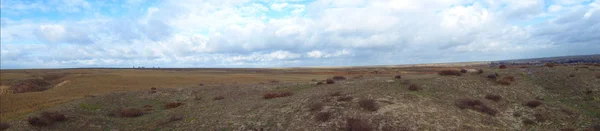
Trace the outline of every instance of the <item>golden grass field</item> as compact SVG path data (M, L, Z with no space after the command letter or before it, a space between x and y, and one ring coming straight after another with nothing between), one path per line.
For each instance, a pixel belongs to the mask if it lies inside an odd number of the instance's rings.
M309 68L255 69L63 69L41 70L1 70L1 81L5 91L11 82L23 79L40 77L49 81L54 87L44 91L23 93L4 93L0 96L1 100L0 111L2 122L8 121L12 126L9 130L35 130L39 129L58 130L76 129L97 130L121 129L126 130L251 130L255 129L278 130L346 130L351 118L361 119L375 130L528 130L591 129L600 122L600 78L596 78L600 70L598 66L558 66L554 67L532 66L525 68L515 66L505 69L476 65L398 67ZM67 122L48 127L37 128L27 125L26 118L38 114L42 111L55 111L65 113L69 119ZM498 112L493 116L468 109L464 110L458 109L454 103L463 98L477 99ZM138 118L126 118L112 117L105 115L115 110L130 107L141 108L149 105L153 109ZM515 81L508 85L501 85L485 77L495 73L514 77ZM457 70L463 68L471 70L461 76L440 76L436 73L441 70ZM324 80L336 75L345 77L349 80L339 81L334 84L314 85L315 81ZM364 99L373 99L379 109L374 111L362 109L359 103ZM263 94L289 92L294 95L270 99L263 99ZM538 99L544 103L538 108L528 108L522 103ZM497 94L503 96L500 102L487 101L483 97L489 94ZM176 101L184 104L180 107L169 109L163 109L163 104ZM308 108L315 103L323 103L323 109L315 112ZM316 115L329 112L328 120L320 121ZM416 91L407 90L409 83L419 86L420 90ZM184 117L174 122L168 119L174 116ZM483 69L485 73L479 74L472 71L476 69ZM157 93L149 93L151 87L157 87ZM524 124L524 120L533 120L536 124ZM348 101L340 101L341 97L353 97ZM402 75L402 79L394 79L397 74ZM338 91L341 95L330 95ZM222 96L223 100L213 98Z

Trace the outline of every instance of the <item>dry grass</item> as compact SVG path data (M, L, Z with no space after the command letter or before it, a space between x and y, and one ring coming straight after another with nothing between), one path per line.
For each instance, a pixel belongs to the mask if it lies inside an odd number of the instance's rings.
M265 93L263 96L264 99L271 99L281 97L285 97L293 95L293 93L291 92L279 92L275 93Z
M144 113L141 109L135 108L127 108L125 109L121 109L119 113L120 117L138 117L144 115Z
M438 75L443 76L460 76L463 74L459 71L453 70L443 70L439 72L438 71Z
M368 123L360 119L353 118L349 118L347 119L346 120L346 126L345 130L348 131L372 131L373 129L373 127Z
M165 109L169 109L178 107L184 104L180 102L169 102L171 103L166 103L165 105Z
M375 111L379 110L379 106L376 102L375 100L371 99L362 99L358 101L359 106L364 109L370 111Z
M526 101L525 105L531 108L535 108L543 104L541 101L537 100L531 100L527 102Z

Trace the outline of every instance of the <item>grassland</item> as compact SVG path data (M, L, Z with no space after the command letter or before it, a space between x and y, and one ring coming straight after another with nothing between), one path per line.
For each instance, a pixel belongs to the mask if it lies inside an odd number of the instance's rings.
M461 66L459 67L390 67L366 68L243 69L163 69L159 70L113 69L24 70L3 70L1 82L6 83L26 78L60 74L61 77L48 80L55 86L45 91L2 95L0 110L3 122L7 121L12 127L8 130L35 130L39 129L58 130L70 129L103 130L119 129L124 130L244 130L260 129L271 130L344 130L350 127L364 126L372 130L529 130L592 129L600 123L600 79L595 77L600 68L593 66L557 66L553 67L533 66L525 68L510 66L506 69L481 66ZM37 115L44 111L53 111L65 114L69 120L47 127L35 127L28 124L25 118ZM457 70L461 68L485 70L482 74L471 71L460 76L439 76L438 71L450 69ZM114 116L115 112L128 108L145 109L144 115L132 118ZM323 80L335 75L342 75L349 79L332 84L316 85L314 80ZM481 102L463 110L457 106L457 102L466 99ZM289 92L293 95L265 99L264 94ZM508 85L498 84L497 81L507 76L515 78ZM526 103L533 100L543 103L535 108L528 107ZM165 103L180 102L182 106L166 109ZM489 100L484 97L490 94L502 96L499 100ZM373 105L364 108L362 100L373 100ZM499 73L498 80L487 79L488 74ZM480 112L483 105L496 113ZM408 90L410 84L419 85L419 90ZM398 74L402 75L401 80L393 77Z

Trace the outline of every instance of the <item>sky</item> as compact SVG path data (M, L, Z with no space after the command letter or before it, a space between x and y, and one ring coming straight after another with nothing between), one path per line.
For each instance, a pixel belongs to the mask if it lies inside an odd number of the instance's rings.
M600 54L600 0L86 0L50 0L46 1L30 0L1 0L0 69L104 67L173 67L177 68L192 67L224 67L228 68L245 67L251 68L270 67L344 66L386 65L475 61L483 61L573 55Z

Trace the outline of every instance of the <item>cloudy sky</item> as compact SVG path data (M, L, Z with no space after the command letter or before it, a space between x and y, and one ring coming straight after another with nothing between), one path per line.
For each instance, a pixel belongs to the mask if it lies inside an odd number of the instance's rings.
M600 54L600 0L254 0L159 0L155 1L137 0L59 0L39 1L1 0L1 69L22 68L106 67L158 66L163 67L274 67L385 65L442 62L479 61L571 55Z

